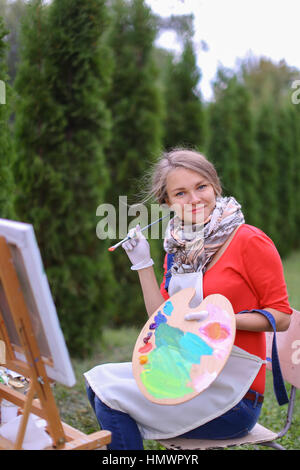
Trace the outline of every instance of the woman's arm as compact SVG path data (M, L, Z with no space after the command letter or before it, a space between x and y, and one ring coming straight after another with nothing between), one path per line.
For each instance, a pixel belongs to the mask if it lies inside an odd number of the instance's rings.
M138 273L143 294L145 304L147 312L149 317L157 310L159 306L165 302L165 300L162 295L160 291L154 271L153 266L147 268L138 270Z
M160 291L154 271L153 266L139 270L138 273L143 294L145 305L149 318L165 301ZM257 331L255 332L264 331L273 331L273 330L268 320L261 314L254 312L250 312L239 315L236 315L236 326L238 330ZM286 331L289 326L291 318L288 314L281 312L271 308L263 308L272 314L275 320L276 326L276 331Z
M252 235L248 237L243 246L242 255L242 260L244 268L244 275L247 282L255 294L257 299L257 303L261 309L265 310L271 313L275 320L277 331L284 331L288 329L290 322L290 315L292 311L289 304L287 290L281 258L272 240L265 234L257 229L252 229ZM272 331L272 327L264 316L255 312L237 315L237 328L241 330L258 331Z
M122 244L123 249L125 250L132 264L131 269L137 271L138 273L142 290L146 309L149 316L150 317L165 300L160 291L154 271L153 266L154 263L150 254L150 245L142 233L139 224L136 227L130 230L128 234L131 238Z
M246 313L240 315L236 315L236 328L240 330L257 331L273 331L273 330L268 320L262 315L258 313L254 312ZM290 315L276 310L271 308L267 308L263 309L269 312L273 315L276 323L276 331L286 331L288 328L291 320Z

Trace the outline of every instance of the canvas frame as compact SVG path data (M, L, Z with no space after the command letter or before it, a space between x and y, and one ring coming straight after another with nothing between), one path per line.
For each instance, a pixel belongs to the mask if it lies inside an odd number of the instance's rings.
M0 237L4 237L9 247L13 258L13 262L27 306L30 305L29 311L32 323L40 333L36 337L48 378L53 380L69 387L73 386L76 382L71 362L60 325L40 253L32 224L0 219ZM0 278L0 307L12 348L16 358L22 362L26 362L26 356L14 330L13 321L8 306L2 305L8 302L3 297L2 283Z

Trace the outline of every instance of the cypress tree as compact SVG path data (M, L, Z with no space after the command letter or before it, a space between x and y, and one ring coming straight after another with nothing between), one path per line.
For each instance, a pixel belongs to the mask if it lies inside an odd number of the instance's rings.
M300 230L300 209L299 211L300 203L300 136L300 104L296 104L298 105L293 105L290 109L290 113L291 117L290 122L291 129L292 149L294 164L294 172L292 180L292 186L294 190L293 201L295 209L294 216L294 230L295 230L293 238L291 241L293 248L298 249L300 246L300 240L299 236Z
M162 130L162 101L161 94L158 84L158 73L155 66L154 53L154 41L156 34L156 20L143 0L117 0L113 2L112 15L112 27L108 42L114 52L114 69L111 89L108 99L108 105L112 115L112 139L107 151L110 175L112 183L107 202L119 208L119 196L127 197L128 206L139 201L137 197L140 192L141 180L149 166L157 156L161 148ZM127 322L141 323L145 321L145 309L136 272L130 270L130 262L122 249L118 249L112 254L115 276L117 280L118 293L115 299L115 304L118 311L114 319L114 323L119 325ZM152 257L155 261L155 268L160 274L162 270L163 249L161 240L149 240ZM120 218L122 209L127 215L126 198L119 212ZM146 225L148 221L145 217L140 225ZM119 236L124 237L126 232Z
M117 200L119 194L124 194L130 198L135 192L133 184L143 173L147 165L160 150L162 129L161 123L162 99L157 86L158 72L155 66L153 45L156 34L156 23L151 11L145 4L144 0L117 0L113 1L112 26L109 42L114 53L114 69L111 90L108 97L108 105L112 115L112 132L113 138L109 146L109 168L112 181L117 185L117 192L114 186L109 196L111 201Z
M34 225L49 281L61 323L71 354L83 356L91 351L96 340L100 337L102 324L110 312L113 296L113 284L106 244L96 238L96 210L98 205L105 201L105 192L109 181L105 165L104 150L109 138L110 119L105 103L110 77L109 57L103 38L107 25L107 14L104 0L56 0L48 7L43 6L43 2L38 0L31 3L23 32L23 49L16 84L16 88L20 96L17 119L18 160L15 168L19 190L17 207L20 217Z
M0 16L0 218L14 218L15 216L13 204L14 204L14 182L12 170L12 165L14 157L14 149L9 121L12 103L12 91L8 84L7 64L6 60L7 44L4 39L8 33L4 26L3 20Z
M278 199L278 218L277 222L278 242L279 240L278 248L282 256L286 256L291 252L295 238L296 232L295 228L296 222L296 217L295 194L297 190L294 185L295 163L295 158L293 144L293 121L295 115L290 107L286 105L281 107L276 114L276 148L277 160L280 171L278 177L277 191Z
M238 116L236 110L237 89L236 82L236 77L228 75L225 70L219 70L217 80L215 84L215 100L211 105L209 109L210 125L209 123L210 131L208 149L208 156L214 163L219 173L222 184L224 195L230 195L235 197L238 201L242 201L242 189L238 145L236 141Z
M235 110L234 110L236 117L234 139L237 147L238 155L239 172L240 182L240 201L245 218L246 223L256 226L260 226L260 207L261 203L259 195L258 153L257 146L255 140L255 124L254 117L251 110L251 97L244 83L237 82L234 96Z
M203 151L205 143L206 128L204 108L202 102L201 93L197 88L201 77L201 73L196 63L196 57L192 40L189 38L184 41L184 48L181 56L179 60L175 58L169 62L166 75L165 98L166 105L165 128L164 144L167 149L180 146L192 147Z
M261 224L260 228L273 240L276 245L279 245L279 238L277 229L278 217L278 194L277 189L278 183L279 169L278 160L276 152L276 124L275 111L272 106L272 103L263 103L257 117L256 138L258 146L259 158L259 164L258 169L260 180L260 188L259 195L262 201L261 208Z

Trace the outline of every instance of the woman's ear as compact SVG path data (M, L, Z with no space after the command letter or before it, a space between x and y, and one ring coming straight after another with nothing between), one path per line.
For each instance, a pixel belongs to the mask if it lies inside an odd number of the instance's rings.
M164 200L162 204L162 205L166 205L166 206L170 207L170 205L171 205L166 192L165 191L166 197L165 195Z

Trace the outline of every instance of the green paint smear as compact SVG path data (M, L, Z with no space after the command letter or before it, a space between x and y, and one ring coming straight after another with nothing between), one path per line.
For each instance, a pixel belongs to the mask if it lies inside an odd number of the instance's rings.
M209 346L203 340L193 333L185 333L180 329L172 327L165 323L161 323L155 330L155 338L156 348L148 354L148 362L144 365L144 369L141 373L141 379L148 392L155 398L179 398L187 394L194 392L193 388L186 385L191 380L190 373L192 364L196 363L200 363L202 355L212 355L213 349Z

